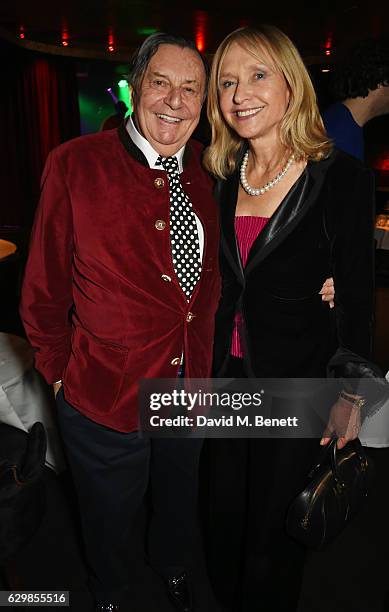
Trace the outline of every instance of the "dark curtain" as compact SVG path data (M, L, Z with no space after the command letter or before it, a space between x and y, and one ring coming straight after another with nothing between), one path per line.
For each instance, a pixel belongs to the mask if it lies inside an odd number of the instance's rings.
M0 40L0 54L2 70L2 88L0 122L0 169L1 183L0 226L31 226L39 194L40 177L49 151L62 142L80 134L80 124L75 59L56 56L50 56L23 49Z

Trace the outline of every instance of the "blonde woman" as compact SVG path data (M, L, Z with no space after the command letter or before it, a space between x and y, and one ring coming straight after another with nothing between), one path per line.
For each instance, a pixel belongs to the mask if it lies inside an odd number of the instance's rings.
M270 25L254 29L244 28L233 32L221 43L214 58L208 97L208 114L212 129L212 141L204 159L207 167L218 180L217 193L220 201L223 291L216 322L215 367L216 376L255 377L324 377L335 353L338 369L347 368L349 360L370 357L373 285L373 186L371 174L360 162L333 148L323 128L310 78L296 48L285 34ZM287 505L302 486L318 449L318 440L286 439L249 440L216 440L211 442L211 483L210 568L217 591L226 598L236 596L237 609L251 612L296 611L305 552L283 532ZM330 310L318 294L324 280L332 275L336 284L335 309ZM358 409L350 395L350 411L355 417L349 429L337 444L341 447L358 435Z

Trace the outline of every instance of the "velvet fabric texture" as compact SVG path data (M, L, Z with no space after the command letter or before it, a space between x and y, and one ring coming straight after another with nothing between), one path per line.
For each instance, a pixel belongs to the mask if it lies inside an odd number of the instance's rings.
M335 150L330 157L319 162L311 162L269 221L253 245L244 270L241 264L235 236L234 221L239 181L239 169L226 180L219 183L217 189L221 214L221 263L223 279L222 297L216 320L215 357L215 373L222 377L229 356L234 317L237 311L242 311L244 320L245 367L248 375L259 377L324 377L338 348L345 349L366 359L370 358L373 303L374 261L374 191L372 173L358 161L343 152ZM323 282L332 274L335 284L335 307L332 311L319 294Z
M186 147L182 183L204 228L205 239L202 273L189 303L179 285L173 268L169 234L169 189L166 171L149 168L143 155L130 139L125 127L83 137L61 145L50 154L43 177L41 201L36 216L22 294L21 313L29 339L36 350L36 365L49 384L63 378L65 398L71 405L96 422L120 431L138 430L137 382L142 378L176 377L183 350L187 377L208 377L211 370L214 318L220 292L218 265L218 220L217 207L212 195L213 183L201 166L201 145L191 140Z

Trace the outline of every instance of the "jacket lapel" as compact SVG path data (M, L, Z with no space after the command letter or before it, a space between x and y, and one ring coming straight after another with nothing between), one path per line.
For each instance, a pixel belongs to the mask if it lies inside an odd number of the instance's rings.
M293 187L284 200L272 216L254 243L249 255L245 270L245 277L284 241L305 216L316 201L322 187L328 169L333 162L336 155L335 153L328 158L319 162L309 162L306 171ZM300 180L305 181L301 187ZM299 195L295 194L298 189Z
M236 237L235 226L235 216L239 186L239 172L235 172L224 181L218 181L215 194L220 206L221 236L221 246L228 260L236 275L244 285L244 273Z
M127 151L133 158L144 166L149 167L148 161L143 153L134 143L130 137L125 125L124 121L117 127L119 138L122 144Z

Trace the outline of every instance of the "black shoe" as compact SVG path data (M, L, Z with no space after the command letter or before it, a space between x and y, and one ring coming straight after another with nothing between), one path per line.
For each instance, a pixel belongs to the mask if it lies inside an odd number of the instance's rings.
M97 603L95 608L96 612L119 612L120 608L118 604L104 602L106 603Z
M190 582L185 571L180 574L172 577L167 580L167 589L170 600L179 612L193 612L193 600Z

